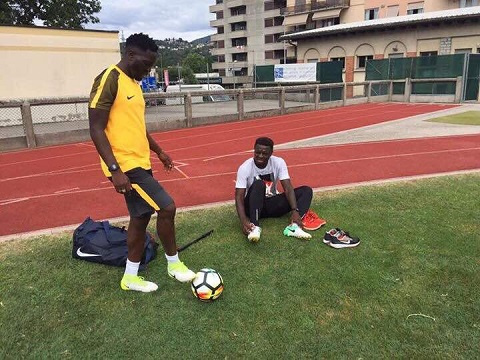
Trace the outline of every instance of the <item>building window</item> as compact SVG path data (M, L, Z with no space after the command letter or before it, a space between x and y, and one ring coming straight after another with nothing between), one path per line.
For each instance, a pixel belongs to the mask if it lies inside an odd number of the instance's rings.
M220 63L226 62L225 61L225 55L219 55L217 58L217 62Z
M455 49L455 54L468 54L472 53L472 49L470 48L464 48L462 49Z
M225 77L226 75L226 70L224 69L219 69L218 72L220 76Z
M272 18L268 18L264 20L264 26L265 28L274 26L274 19Z
M310 58L312 59L307 59L307 63L317 63L318 61L318 59L316 58Z
M435 56L439 54L438 53L437 51L423 51L425 52L420 52L420 56L425 57L431 56Z
M244 48L247 44L247 38L243 37L241 38L236 38L232 39L232 47L240 48Z
M387 9L386 17L394 17L399 16L399 5L394 5L392 6L388 6Z
M365 20L369 20L378 19L379 8L373 8L371 9L366 9L365 12Z
M222 19L223 19L224 15L223 17L223 11L220 11L216 13L216 18L217 20Z
M402 58L404 57L404 53L389 53L388 56L388 58Z
M367 60L373 60L373 55L367 55L365 56L357 56L357 69L362 69L366 67L366 64Z
M224 48L225 46L224 40L221 40L217 41L217 48Z
M231 26L231 31L233 32L238 31L242 31L247 29L247 23L245 22L240 22L236 23L232 23Z
M231 8L230 7L230 12L232 17L235 16L242 15L246 14L246 6L239 6Z
M265 59L273 59L273 51L265 51Z
M217 29L217 34L224 34L224 28L223 26L219 26Z
M332 61L340 61L342 64L342 69L346 68L345 67L345 58L343 57L333 57L329 60Z
M479 4L479 0L460 0L460 8L475 6L478 6Z
M269 34L271 35L266 35L264 36L265 40L265 44L272 43L274 42L274 38L273 34Z
M241 62L242 61L247 61L247 53L239 53L235 54L232 54L232 60L235 61Z
M409 3L407 6L407 14L409 15L416 14L420 14L424 12L424 3L423 1L421 2Z
M321 28L336 25L340 24L340 18L328 18L330 19L325 19L316 21L316 28Z

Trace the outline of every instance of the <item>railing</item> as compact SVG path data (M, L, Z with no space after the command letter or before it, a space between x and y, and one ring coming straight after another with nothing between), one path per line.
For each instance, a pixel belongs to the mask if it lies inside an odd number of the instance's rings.
M323 1L313 1L310 3L299 5L290 6L285 8L282 8L280 12L283 15L290 15L302 13L309 12L313 10L324 10L338 8L344 8L350 6L350 0L327 0Z
M215 91L205 91L166 93L161 92L145 94L146 106L146 121L148 130L153 132L168 129L183 128L223 122L243 120L249 118L270 116L373 101L430 102L444 102L457 103L461 102L463 83L462 77L456 78L414 79L369 81L352 83L318 84L291 86L257 87L264 84L256 83L256 88ZM0 152L27 147L30 148L89 140L88 107L88 98L49 99L31 99L23 101L10 101L0 102ZM455 95L425 95L412 93L412 84L421 82L438 83L452 82L456 84ZM405 83L404 94L397 95L393 93L393 85L398 82ZM384 91L376 91L382 87Z

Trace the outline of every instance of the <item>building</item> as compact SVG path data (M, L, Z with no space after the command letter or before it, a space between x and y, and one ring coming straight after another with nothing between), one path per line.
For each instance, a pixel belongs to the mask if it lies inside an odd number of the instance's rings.
M286 8L281 11L285 17L286 35L279 38L288 42L288 53L294 53L298 63L325 61L342 61L344 65L344 81L351 82L364 81L366 60L377 59L480 52L480 8L478 0L350 0L288 0Z
M112 63L117 63L120 59L120 53L118 31L74 30L59 29L33 26L0 26L0 68L2 72L0 76L0 100L9 100L35 98L70 97L88 97L94 77Z
M227 87L235 87L241 84L251 84L253 80L254 64L260 65L277 64L287 61L284 42L278 42L279 36L284 35L283 18L280 10L286 7L286 0L273 0L269 1L251 0L216 0L216 4L209 7L210 12L215 14L216 19L211 21L210 25L216 29L216 34L211 36L213 47L211 54L216 57L216 61L212 65L213 71L218 72L222 78L222 83Z

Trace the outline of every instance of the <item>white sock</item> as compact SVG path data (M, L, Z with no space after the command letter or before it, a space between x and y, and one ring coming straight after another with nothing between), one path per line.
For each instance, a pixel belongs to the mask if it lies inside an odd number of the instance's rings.
M140 262L133 262L131 261L127 258L126 266L124 275L133 275L137 276L138 274L138 273Z
M172 263L180 261L179 259L178 252L175 255L171 256L170 256L166 254L165 255L166 258L169 263Z

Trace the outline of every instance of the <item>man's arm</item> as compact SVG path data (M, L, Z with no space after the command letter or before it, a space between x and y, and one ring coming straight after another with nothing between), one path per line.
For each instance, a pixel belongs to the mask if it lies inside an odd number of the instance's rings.
M240 221L243 233L246 235L252 230L253 225L250 221L250 220L246 215L244 204L244 201L246 189L242 188L236 188L235 191L235 202L237 213L238 216Z
M96 147L97 151L107 166L114 164L118 164L112 150L111 145L105 133L105 129L108 123L109 111L93 108L89 108L89 118L90 136ZM112 172L112 182L117 192L122 193L131 190L131 185L127 176L120 169Z
M157 155L159 159L163 164L165 169L168 171L172 170L174 166L172 160L169 155L164 152L158 144L151 136L147 130L146 134L149 144L149 146L150 150L157 154Z
M280 181L284 190L284 192L286 196L291 209L291 221L296 223L300 226L302 226L301 216L300 215L297 209L296 197L295 196L294 189L290 180L291 179L285 179Z

